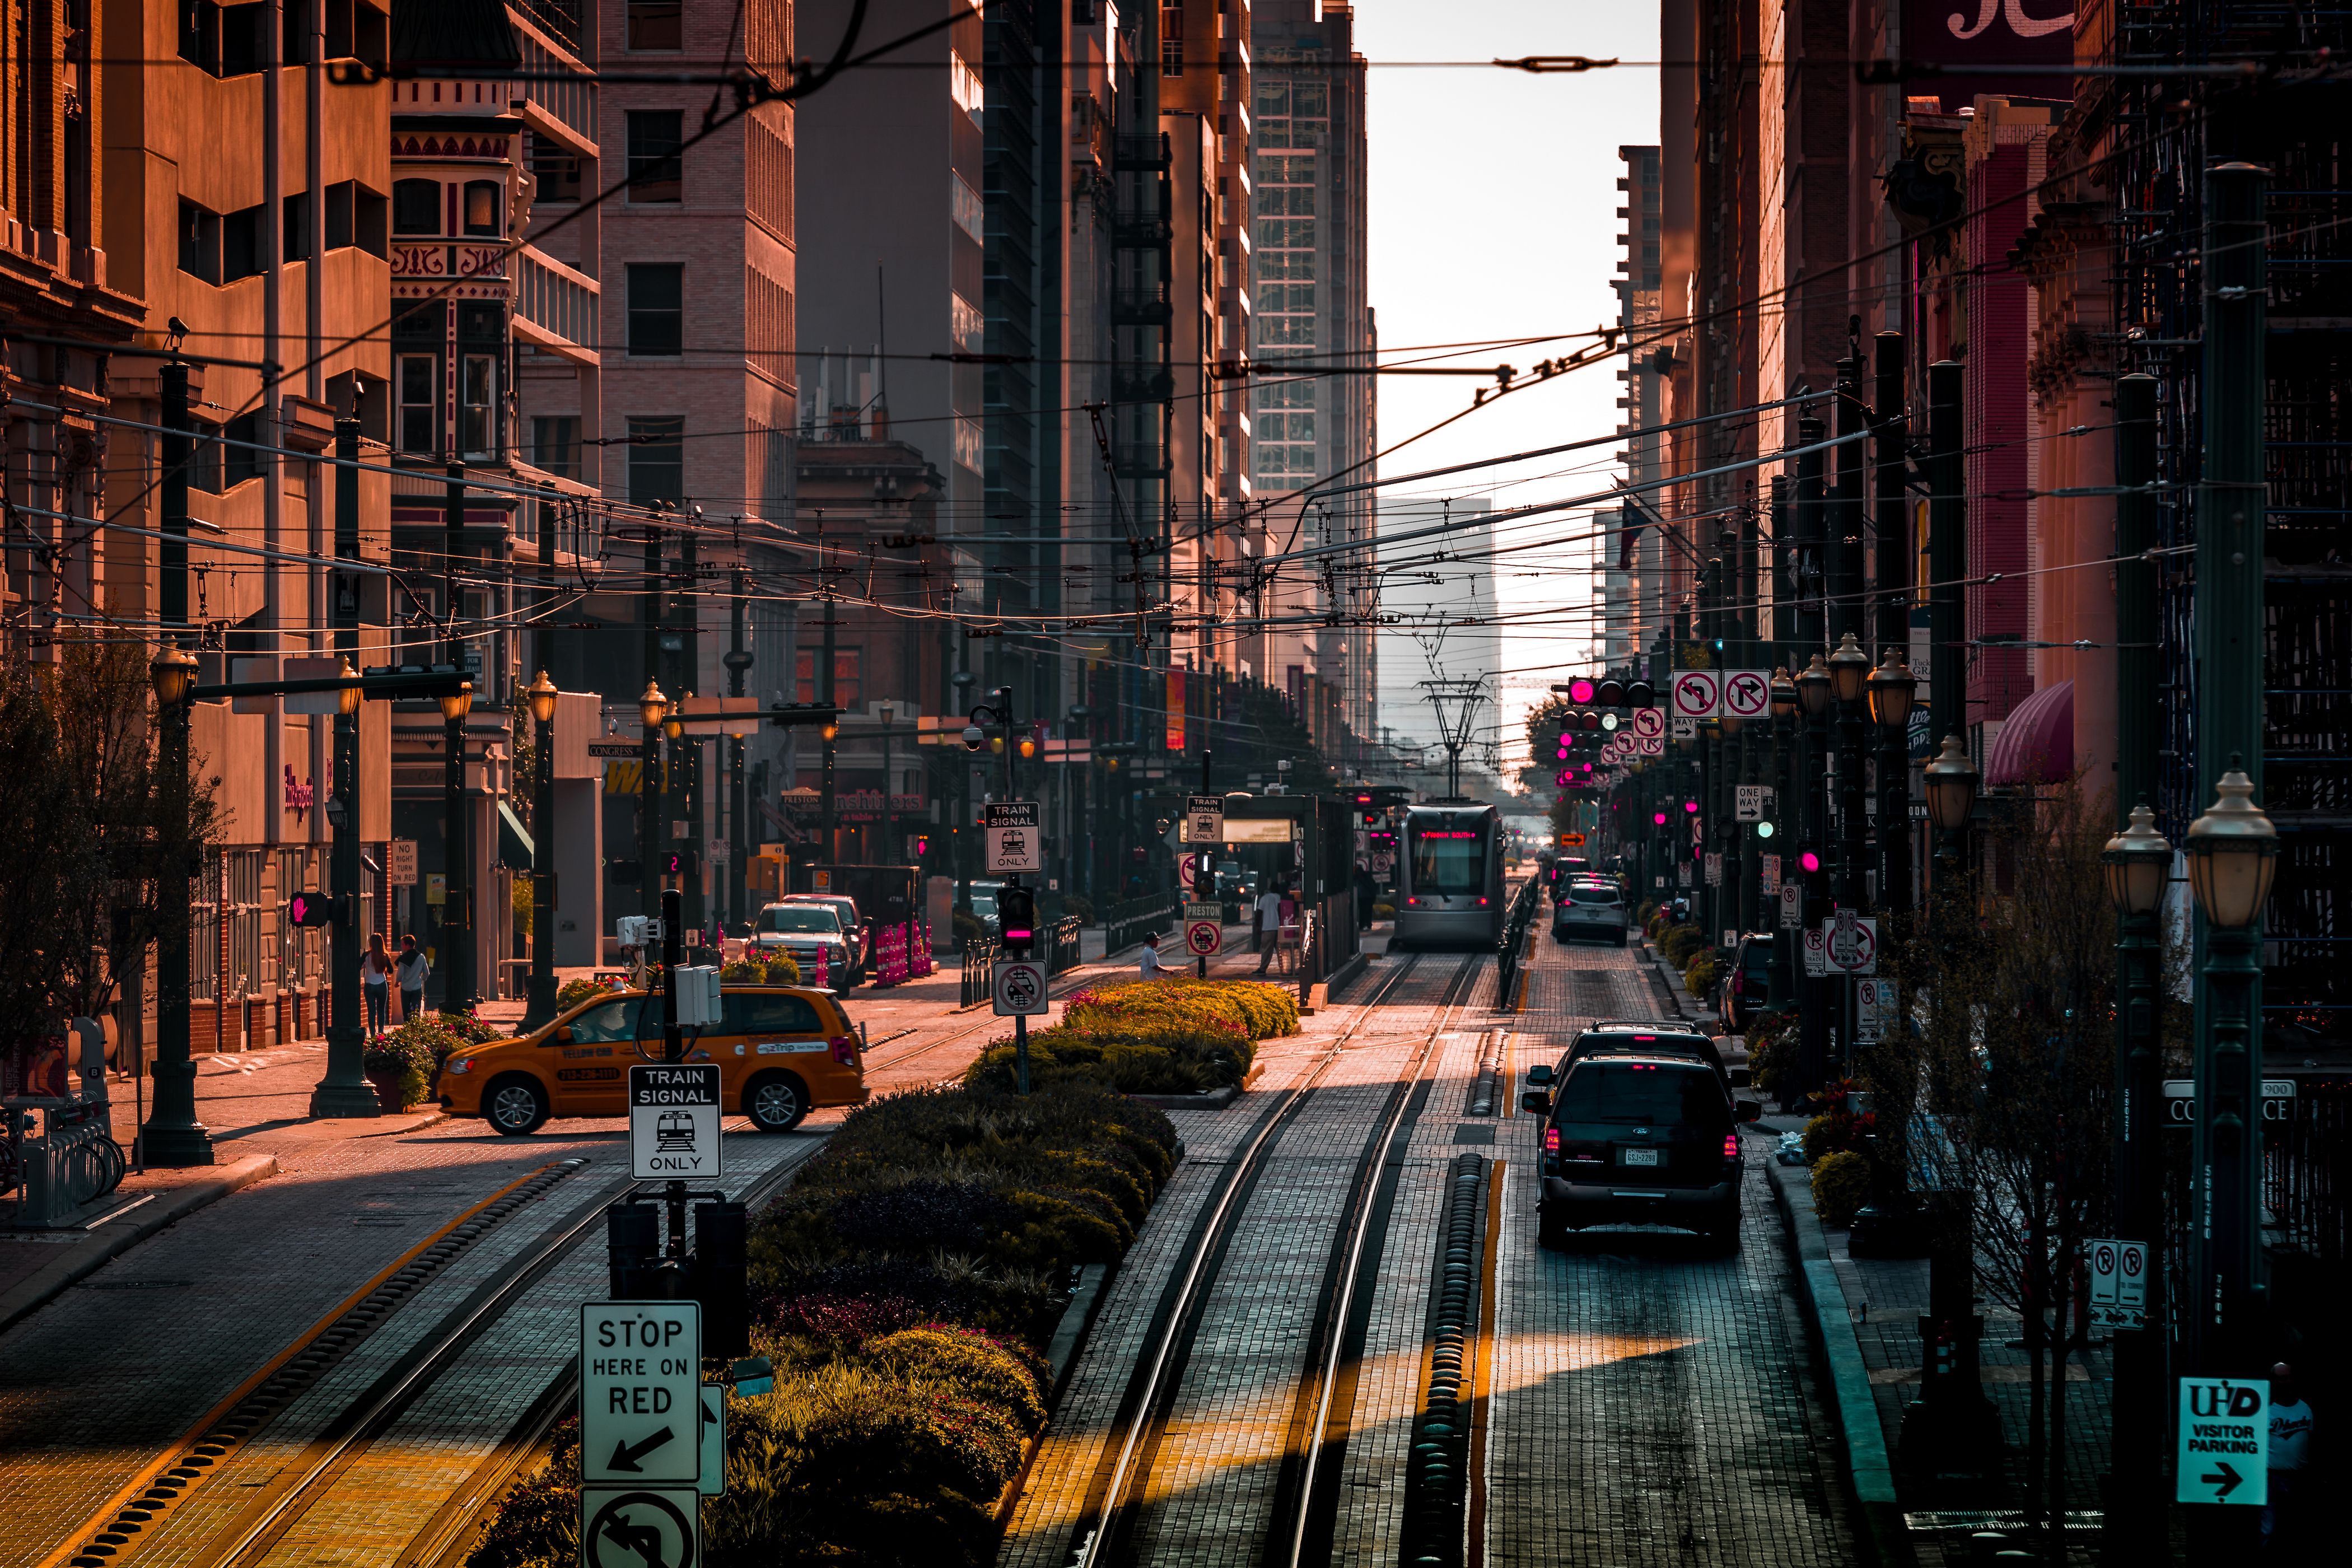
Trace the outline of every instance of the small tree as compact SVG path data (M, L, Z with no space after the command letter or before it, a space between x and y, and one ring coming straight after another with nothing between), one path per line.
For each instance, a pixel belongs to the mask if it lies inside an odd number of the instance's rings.
M146 949L162 941L187 942L191 920L182 881L187 867L220 833L216 780L193 777L177 790L158 771L146 658L136 644L69 646L53 666L11 657L0 665L0 746L12 760L12 831L0 845L0 884L10 890L0 905L0 1039L17 1059L76 1015L97 1016L113 1002Z
M2066 1361L2081 1346L2069 1327L2084 1243L2107 1224L2111 1155L2115 921L2098 859L2112 813L2071 783L2030 804L2001 830L2020 896L1993 900L1990 918L1955 933L1950 905L1899 956L1903 977L1916 989L1918 1033L1874 1054L1869 1069L1883 1127L1909 1135L1902 1158L1935 1189L1966 1194L1973 1226L1976 1276L1986 1294L2020 1312L2031 1357L2027 1501L2030 1515L2050 1512L2063 1517ZM2045 1386L2043 1354L2055 1349L2054 1380Z

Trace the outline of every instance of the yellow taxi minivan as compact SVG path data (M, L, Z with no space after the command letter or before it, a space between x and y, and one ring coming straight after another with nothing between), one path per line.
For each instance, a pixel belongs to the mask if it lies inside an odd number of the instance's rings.
M438 1077L438 1102L452 1117L485 1119L500 1135L525 1136L552 1119L625 1116L627 1070L633 1063L662 1060L666 997L629 990L601 994L573 1006L547 1026L517 1038L497 1040L451 1054ZM814 1108L862 1104L868 1099L858 1035L835 997L820 990L758 985L725 985L719 1025L683 1030L684 1061L719 1065L722 1110L745 1115L762 1131L788 1131Z

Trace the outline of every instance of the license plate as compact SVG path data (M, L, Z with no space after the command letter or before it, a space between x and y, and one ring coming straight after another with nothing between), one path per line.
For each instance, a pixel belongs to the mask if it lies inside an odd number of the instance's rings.
M1623 1163L1629 1166L1656 1166L1659 1163L1657 1150L1629 1148L1623 1151Z

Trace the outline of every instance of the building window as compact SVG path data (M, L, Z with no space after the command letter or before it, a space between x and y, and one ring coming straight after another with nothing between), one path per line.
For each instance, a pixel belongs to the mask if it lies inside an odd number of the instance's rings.
M464 233L469 236L498 236L502 232L499 220L500 195L499 184L491 181L471 181L464 188L462 216Z
M679 154L682 133L682 112L675 110L632 111L626 115L629 202L633 204L674 204L682 201L682 165Z
M951 292L951 337L956 350L966 353L978 353L983 349L985 323L982 312L958 294Z
M438 450L437 385L437 355L410 354L397 358L395 374L397 402L396 416L397 450L407 454L431 456Z
M627 353L640 356L677 356L682 354L682 263L639 263L626 265Z
M983 205L982 198L960 174L950 171L950 200L952 218L975 242L984 244L986 240Z
M220 221L218 216L184 198L179 202L178 230L178 269L208 282L218 283L220 273Z
M441 232L440 185L436 181L423 179L404 179L394 182L393 195L393 232L398 236L436 236Z
M268 271L264 247L266 241L265 209L257 205L226 215L220 220L222 255L219 281L226 283Z
M220 459L223 489L231 489L247 480L262 477L264 470L264 454L255 448L263 439L265 430L258 410L241 415L228 421L222 430L226 441L221 446Z
M976 125L982 124L985 99L983 78L961 56L951 49L950 53L950 84L951 100L967 113Z
M538 416L532 422L532 464L545 472L570 479L578 479L580 454L579 420L577 416Z
M579 157L555 141L532 133L527 135L528 161L536 184L535 200L547 202L575 203L582 198L582 170Z
M496 458L499 450L498 358L490 354L466 354L460 360L459 440L462 453L467 459L485 460Z
M631 504L643 506L662 502L675 506L682 504L684 492L683 464L684 420L682 416L633 417L628 420L628 495Z
M676 51L682 48L682 5L679 0L627 0L626 10L627 48L633 51Z
M830 701L846 711L863 708L862 681L862 648L835 647L833 658L834 689ZM795 677L801 701L822 701L826 700L818 678L822 667L823 648L821 645L800 647L797 651Z

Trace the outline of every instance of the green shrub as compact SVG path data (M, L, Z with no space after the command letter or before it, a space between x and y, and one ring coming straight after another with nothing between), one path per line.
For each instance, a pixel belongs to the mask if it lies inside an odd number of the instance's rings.
M563 984L557 994L557 1005L560 1013L604 992L606 988L590 978L577 977Z
M1862 1120L1839 1104L1808 1121L1803 1135L1803 1149L1809 1162L1816 1162L1840 1152L1859 1151L1864 1129Z
M1753 1023L1747 1036L1750 1082L1761 1091L1777 1097L1783 1076L1794 1069L1798 1046L1797 1032L1782 1021L1771 1027L1760 1029Z
M764 982L771 985L799 985L802 982L801 972L796 961L788 953L778 953L768 958L764 967Z
M1679 970L1686 970L1691 955L1704 947L1704 938L1694 923L1685 922L1668 927L1661 944L1661 949L1669 963Z
M1701 952L1693 958L1684 972L1685 991L1693 997L1704 1000L1710 993L1718 974L1718 966L1712 952Z
M1065 918L1076 918L1083 924L1090 924L1096 920L1096 909L1091 900L1082 894L1071 893L1063 899L1063 911Z
M454 1037L459 1046L479 1045L494 1039L508 1037L470 1012L453 1012L444 1009L428 1016L429 1021L436 1022Z
M1840 1226L1850 1224L1855 1213L1868 1199L1870 1188L1870 1170L1868 1159L1859 1152L1846 1151L1827 1154L1813 1165L1811 1178L1814 1208L1822 1224Z
M723 965L719 973L723 984L761 984L766 983L766 963L749 960L739 960Z
M1240 1083L1246 1078L1259 1039L1297 1032L1297 997L1287 987L1250 981L1174 980L1118 983L1076 993L1069 996L1062 1020L1028 1037L1032 1084L1079 1079L1126 1093L1197 1093ZM1017 1076L1015 1047L1009 1037L1000 1037L966 1071L967 1083L1013 1089Z

